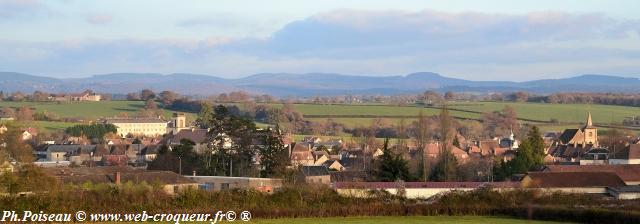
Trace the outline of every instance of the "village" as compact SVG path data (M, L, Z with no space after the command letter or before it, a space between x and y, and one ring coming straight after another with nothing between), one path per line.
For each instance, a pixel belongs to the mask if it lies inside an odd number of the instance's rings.
M220 149L234 151L237 139L193 123L189 123L184 113L175 112L167 121L161 117L111 117L100 120L100 124L113 125L115 132L106 134L100 141L70 136L59 139L37 139L38 129L23 127L19 129L19 139L33 146L34 165L40 167L63 184L81 184L86 183L119 185L125 183L159 182L167 194L177 194L186 189L199 189L213 191L236 189L252 189L270 194L287 184L324 185L343 195L353 197L368 197L371 190L383 191L403 197L425 199L452 191L470 191L485 187L500 189L536 189L544 191L604 195L618 199L640 199L640 138L621 138L617 149L604 147L599 144L598 128L593 124L593 118L590 113L582 126L558 132L539 133L544 146L541 164L522 173L506 174L502 177L495 177L497 167L504 167L518 156L524 136L516 136L511 129L506 136L480 140L468 140L458 133L454 133L453 140L443 143L439 140L421 141L413 139L373 148L365 144L354 144L337 137L321 137L307 136L297 141L289 134L281 134L277 143L283 149L287 173L276 178L258 174L267 168L260 150L249 158L250 167L257 167L257 173L234 171L234 163L222 165L230 170L223 171L223 175L201 175L188 160L178 157L177 164L165 164L159 167L156 159L162 154L185 146L185 141L196 156L220 153L210 150L212 145L220 145ZM380 178L380 168L385 153L391 153L406 164L408 173L424 175L403 179L401 175L386 179ZM435 169L444 152L452 154L458 166L458 175L463 177L438 179L425 172ZM16 172L22 164L14 159L6 160L0 167L6 172ZM251 143L242 147L265 148L266 142L254 139ZM12 126L3 124L0 128L0 135L7 133ZM159 163L176 162L175 158Z

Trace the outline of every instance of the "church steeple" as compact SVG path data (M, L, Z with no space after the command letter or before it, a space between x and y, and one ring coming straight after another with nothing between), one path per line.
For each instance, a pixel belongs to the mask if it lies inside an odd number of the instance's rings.
M591 113L589 111L587 121L585 128L593 128L593 125Z
M582 130L584 135L584 144L589 144L598 147L598 139L597 128L593 126L592 117L590 111L588 114L587 122L585 126Z

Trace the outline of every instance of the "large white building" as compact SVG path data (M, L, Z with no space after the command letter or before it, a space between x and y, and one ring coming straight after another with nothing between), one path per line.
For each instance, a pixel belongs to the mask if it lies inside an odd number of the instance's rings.
M110 118L106 119L106 123L115 125L117 129L117 134L123 137L134 136L145 136L152 137L159 136L163 135L167 133L167 127L168 122L165 121L160 118L151 118L147 117L143 118L137 117L130 118Z

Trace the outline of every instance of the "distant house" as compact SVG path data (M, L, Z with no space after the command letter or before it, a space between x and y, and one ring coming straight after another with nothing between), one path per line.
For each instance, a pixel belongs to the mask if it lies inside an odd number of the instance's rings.
M632 144L621 150L613 154L609 159L609 164L615 165L616 164L640 164L640 144Z
M326 160L325 162L320 165L327 167L329 170L334 171L344 171L345 169L345 168L339 161L335 160Z
M75 165L81 165L88 161L92 159L91 157L96 148L96 145L48 145L46 148L46 160L51 162L68 161Z
M94 91L88 90L84 91L80 93L64 94L53 94L49 95L48 99L52 101L56 101L60 102L67 101L98 101L102 100L102 96L93 92Z
M425 146L424 152L425 154L425 158L430 159L438 159L443 148L441 144L437 143L430 143ZM450 144L448 148L451 152L456 158L459 163L463 163L467 161L469 158L469 154L463 150L457 147Z
M169 137L168 144L171 145L180 145L182 139L186 139L195 143L194 148L194 152L201 153L206 152L207 148L208 134L208 129L200 129L190 128L188 129L182 129L178 131L173 136Z
M310 165L314 165L315 161L310 145L307 143L296 143L293 149L290 154L291 165L295 167L296 166Z
M100 101L101 99L101 95L97 94L90 90L87 90L83 92L78 94L71 94L71 100L74 101Z
M331 177L328 168L324 166L301 166L299 170L299 180L303 180L305 183L310 184L324 184L329 185L331 182Z
M530 172L522 179L521 183L522 187L540 189L548 191L559 191L569 193L586 193L607 194L607 187L619 187L626 186L625 182L614 172Z
M38 130L36 128L28 127L29 128L25 128L22 134L22 140L24 141L28 141L33 139L33 138L38 136Z
M102 164L106 166L123 166L127 165L129 161L129 157L127 155L127 151L129 146L131 145L112 145L107 148L109 149L108 154L102 155Z
M138 160L148 162L154 161L157 156L159 152L161 146L156 144L157 145L148 145L145 147L144 148L141 154L141 158Z
M609 159L609 154L610 154L609 150L605 148L598 147L596 148L592 148L585 153L583 157L579 160L580 165L600 165L607 164Z

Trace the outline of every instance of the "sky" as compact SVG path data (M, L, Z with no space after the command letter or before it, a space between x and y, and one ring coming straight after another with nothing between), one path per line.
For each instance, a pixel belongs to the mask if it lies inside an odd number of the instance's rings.
M444 76L474 80L499 80L522 81L538 79L568 77L583 74L604 74L640 78L640 3L636 0L569 1L557 0L517 1L507 0L461 1L396 0L392 1L336 0L311 1L299 0L239 0L227 1L205 0L0 0L0 70L60 78L86 77L91 75L123 72L142 73L191 73L237 78L259 73L333 73L376 76L401 75L423 71L440 73Z

